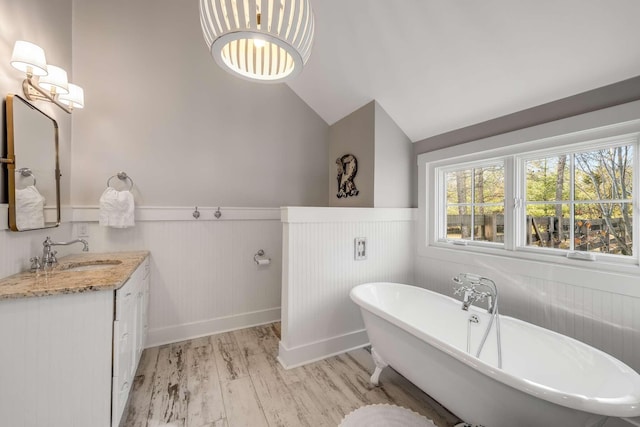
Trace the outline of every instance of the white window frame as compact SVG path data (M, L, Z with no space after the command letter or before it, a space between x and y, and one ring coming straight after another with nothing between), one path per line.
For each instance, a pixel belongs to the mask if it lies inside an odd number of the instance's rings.
M525 247L522 243L524 222L515 220L523 211L521 204L515 204L524 192L524 174L518 173L522 166L523 158L552 152L556 148L561 152L574 152L573 147L583 146L579 150L600 144L607 139L619 140L631 136L637 138L640 133L640 100L631 103L577 116L426 153L418 155L419 214L417 247L419 256L438 257L444 260L453 257L470 259L477 254L520 259L545 262L545 265L572 266L581 268L639 274L640 247L638 243L638 220L640 212L638 196L640 172L633 175L633 201L634 255L628 258L617 255L598 254L596 262L587 262L559 256L547 248ZM443 221L438 210L438 198L442 201L442 187L438 185L438 170L457 168L453 165L479 164L504 159L505 177L515 177L515 179L505 178L505 232L504 247L498 247L494 244L455 245L449 242L438 240L438 229ZM640 153L637 144L634 155L634 170L638 172L638 160ZM558 250L565 256L568 250Z
M436 190L438 193L438 204L445 209L438 209L436 213L438 217L436 222L437 226L437 231L436 238L438 242L450 243L456 245L473 245L500 248L504 248L504 243L474 240L473 238L473 224L474 210L477 205L473 199L469 205L471 212L472 219L471 223L472 233L471 231L472 239L446 239L447 215L446 211L447 203L446 174L455 171L472 169L481 167L502 166L506 177L506 167L504 158L489 159L465 163L454 164L444 167L439 167L436 171ZM471 187L473 196L475 178L472 173L472 182Z
M534 247L526 245L526 162L530 160L561 155L571 155L570 167L572 172L576 170L573 158L574 153L593 151L605 148L633 145L633 171L638 170L638 156L640 133L632 133L581 143L565 145L551 149L532 151L515 156L515 180L518 184L515 190L514 216L515 247L519 250L534 253L542 253L560 256L565 256L569 253L582 252L574 250ZM599 260L620 263L640 265L640 257L638 243L638 235L635 231L638 226L638 216L635 212L635 207L638 203L638 180L634 173L631 204L634 212L632 220L633 240L632 244L634 255L626 256L602 253L593 253ZM570 174L570 199L567 203L572 207L576 204L580 204L586 201L575 200L574 189L574 174ZM571 239L573 239L573 227L571 227ZM599 200L587 200L592 203Z

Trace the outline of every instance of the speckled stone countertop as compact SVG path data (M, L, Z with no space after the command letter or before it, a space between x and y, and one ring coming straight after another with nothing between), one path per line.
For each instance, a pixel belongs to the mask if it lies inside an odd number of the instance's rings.
M60 258L57 266L52 270L47 272L41 271L37 273L29 272L18 273L0 280L0 300L64 294L69 294L93 291L114 290L120 288L128 279L136 269L149 255L149 251L137 251L135 252L92 253L83 253L71 255ZM68 271L72 268L94 265L95 264L105 264L110 266L106 268L91 269L80 271Z

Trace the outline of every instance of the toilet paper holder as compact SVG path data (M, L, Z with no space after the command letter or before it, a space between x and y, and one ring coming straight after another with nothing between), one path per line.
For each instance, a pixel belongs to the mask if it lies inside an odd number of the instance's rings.
M257 265L266 265L270 264L271 260L271 258L265 258L265 253L263 249L259 249L256 253L253 258Z

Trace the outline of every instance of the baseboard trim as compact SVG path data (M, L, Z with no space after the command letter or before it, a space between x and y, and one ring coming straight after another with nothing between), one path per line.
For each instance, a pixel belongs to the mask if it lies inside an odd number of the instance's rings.
M275 322L280 320L281 312L280 308L273 308L259 311L240 314L190 323L155 329L150 329L148 334L147 341L145 348L153 347L219 333Z
M280 340L279 347L279 354L277 359L285 369L289 369L294 368L324 359L369 345L369 339L365 329L364 329L304 345L291 348L287 348Z

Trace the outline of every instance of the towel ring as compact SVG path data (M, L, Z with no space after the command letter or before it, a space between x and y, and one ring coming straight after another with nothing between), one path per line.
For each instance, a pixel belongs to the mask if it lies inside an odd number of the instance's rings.
M122 172L119 172L115 175L111 176L107 181L107 187L110 187L110 182L113 178L117 178L116 177L122 181L124 181L128 180L130 184L129 187L129 191L132 189L134 184L132 178L128 176L126 172L120 171Z
M16 172L21 174L22 177L32 177L33 181L33 186L36 186L36 178L31 169L26 167L24 168L20 168L16 170Z

